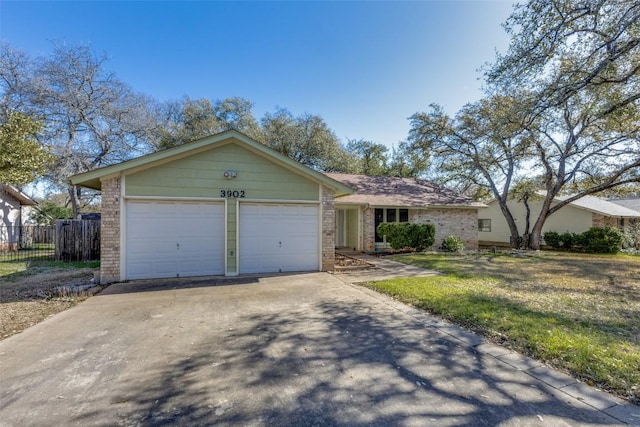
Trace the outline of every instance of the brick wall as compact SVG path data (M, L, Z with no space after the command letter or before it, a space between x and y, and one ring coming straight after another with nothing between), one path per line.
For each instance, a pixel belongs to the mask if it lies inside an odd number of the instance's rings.
M121 280L120 273L120 195L121 181L119 177L102 180L102 187L101 196L102 204L101 227L101 258L100 279L101 283L109 283Z
M473 209L440 209L434 208L419 210L413 209L409 211L409 221L413 223L432 223L435 225L436 237L433 248L435 249L440 247L443 239L448 236L453 235L461 239L465 244L465 249L474 250L478 249L478 236L477 223L478 219L477 210Z
M321 234L322 244L322 271L331 271L334 269L335 261L335 195L334 190L324 186L322 186L321 195L322 193L322 230Z
M364 208L363 219L364 223L363 226L363 243L365 252L371 252L375 251L375 222L374 218L375 210L374 208Z
M592 227L597 227L601 228L606 227L618 227L618 222L617 218L608 217L603 215L592 213Z

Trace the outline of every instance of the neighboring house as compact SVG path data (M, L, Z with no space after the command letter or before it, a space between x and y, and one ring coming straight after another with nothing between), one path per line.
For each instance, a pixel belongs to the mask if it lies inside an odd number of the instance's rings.
M0 184L0 249L7 250L5 249L15 250L19 248L21 232L21 226L26 223L30 209L37 205L35 201L14 186L4 184Z
M334 198L351 193L350 188L279 153L235 131L231 130L186 144L121 163L70 177L70 183L101 191L101 281L108 282L132 279L213 275L234 275L250 273L333 270L335 257L334 224Z
M458 193L421 179L327 173L326 175L354 189L354 194L336 199L336 220L335 231L336 246L371 252L388 249L385 239L375 231L379 223L390 222L434 223L436 232L436 239L434 247L439 247L446 236L455 235L463 240L467 249L478 249L478 232L477 227L478 209L486 206Z
M590 196L585 196L563 207L547 218L542 230L543 234L548 231L582 233L592 227L615 227L624 228L640 219L640 212L609 201ZM488 202L488 208L479 210L478 230L480 245L508 245L510 241L510 230L496 200ZM521 233L524 231L526 218L526 209L523 203L512 200L508 205ZM530 228L534 225L542 206L542 200L536 199L528 201L531 209ZM552 205L554 205L566 198L556 197Z
M637 197L633 198L627 198L613 199L609 199L610 202L614 203L627 208L635 211L640 212L640 197Z

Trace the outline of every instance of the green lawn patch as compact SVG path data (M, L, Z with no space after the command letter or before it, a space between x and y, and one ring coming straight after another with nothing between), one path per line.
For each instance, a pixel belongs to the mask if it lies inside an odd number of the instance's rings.
M14 277L33 275L55 270L67 270L89 268L97 268L101 265L99 261L83 262L42 261L4 261L0 263L0 280L8 280Z
M569 372L588 383L614 392L636 403L640 401L640 258L624 256L598 256L579 254L564 254L542 252L532 256L484 253L459 255L445 254L396 255L395 260L445 272L444 276L398 279L365 284L367 286L467 327L495 341Z

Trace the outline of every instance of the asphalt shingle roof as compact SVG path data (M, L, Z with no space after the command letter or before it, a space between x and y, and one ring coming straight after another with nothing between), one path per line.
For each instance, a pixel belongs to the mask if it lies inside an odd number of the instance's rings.
M619 205L632 210L636 211L640 213L640 198L631 198L629 199L612 199L608 201L610 202Z
M374 206L412 207L443 206L473 208L485 207L486 205L471 198L422 179L389 177L385 176L373 176L349 174L326 173L327 176L352 188L355 194L337 198L335 202L351 204L366 204Z
M571 205L597 213L612 217L623 217L640 218L640 212L606 200L591 196L585 196L570 203ZM559 200L564 200L564 197L555 197Z

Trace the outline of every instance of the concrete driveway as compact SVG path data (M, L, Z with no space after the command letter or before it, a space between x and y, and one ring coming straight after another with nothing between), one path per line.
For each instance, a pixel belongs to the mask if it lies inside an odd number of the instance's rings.
M345 283L330 274L316 273L259 278L146 281L114 285L83 303L0 343L0 426L98 425L151 426L187 425L312 426L349 425L447 426L460 425L516 426L619 425L625 417L633 421L634 405L619 405L604 392L576 399L560 387L574 386L575 381L481 341L474 336L365 289Z

